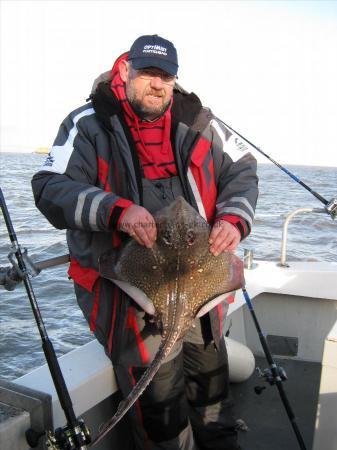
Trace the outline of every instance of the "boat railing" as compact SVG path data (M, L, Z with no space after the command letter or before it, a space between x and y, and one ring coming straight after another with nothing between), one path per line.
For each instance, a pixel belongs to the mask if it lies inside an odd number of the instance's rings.
M308 208L299 208L288 214L286 218L283 226L281 246L281 251L280 262L277 264L281 267L289 267L289 266L286 261L287 240L288 234L288 227L292 219L297 215L303 213L326 213L326 210L323 208L312 208L306 207Z

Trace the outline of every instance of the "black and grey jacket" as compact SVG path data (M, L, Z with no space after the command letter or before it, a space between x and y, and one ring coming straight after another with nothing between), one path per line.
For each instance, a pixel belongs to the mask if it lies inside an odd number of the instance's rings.
M31 179L36 206L56 228L67 229L67 239L72 262L69 272L75 283L92 293L98 277L98 258L104 251L117 245L123 236L116 231L116 223L123 209L132 202L142 205L143 197L141 178L142 174L133 139L123 117L122 107L109 88L109 82L101 82L88 104L71 112L61 125L53 146L41 170ZM236 143L234 137L212 113L209 109L203 108L197 96L175 88L171 113L172 117L171 138L178 173L186 199L211 223L217 218L226 215L233 215L242 219L243 226L240 232L244 238L250 232L258 194L255 158Z

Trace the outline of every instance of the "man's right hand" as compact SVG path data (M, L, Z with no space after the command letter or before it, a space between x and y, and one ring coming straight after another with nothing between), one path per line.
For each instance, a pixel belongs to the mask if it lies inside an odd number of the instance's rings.
M152 247L157 237L157 231L155 222L153 216L144 208L140 206L136 205L130 205L127 209L120 222L118 229L128 234L136 240L140 244L150 248Z

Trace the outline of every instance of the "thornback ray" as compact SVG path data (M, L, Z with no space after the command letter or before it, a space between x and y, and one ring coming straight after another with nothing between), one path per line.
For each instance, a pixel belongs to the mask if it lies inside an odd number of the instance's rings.
M109 252L101 256L99 263L99 271L102 276L113 281L139 304L144 310L153 316L162 336L158 350L153 360L138 382L126 398L121 401L114 416L105 423L92 445L97 444L118 422L132 406L144 391L177 341L182 338L192 326L195 318L204 314L225 298L224 294L244 287L243 262L231 252L222 253L215 257L210 251L209 237L210 227L194 208L187 203L182 197L178 197L171 205L160 210L154 216L157 228L157 240L151 249L142 246L132 239L125 246L117 258Z

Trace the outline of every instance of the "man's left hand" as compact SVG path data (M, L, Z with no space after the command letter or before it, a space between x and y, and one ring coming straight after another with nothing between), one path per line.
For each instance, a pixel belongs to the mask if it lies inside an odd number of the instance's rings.
M235 226L228 222L224 220L218 220L214 225L211 231L209 239L211 253L215 256L217 256L221 253L227 251L234 251L237 247L241 239L241 235L239 231Z

